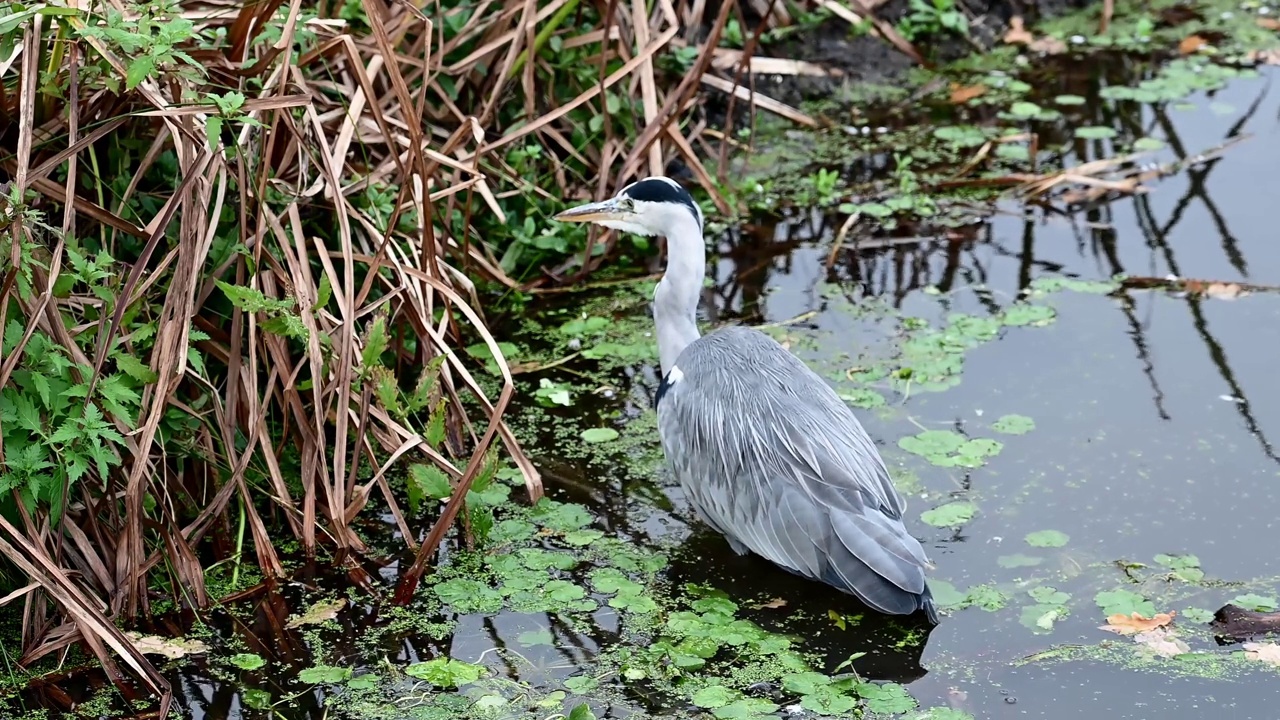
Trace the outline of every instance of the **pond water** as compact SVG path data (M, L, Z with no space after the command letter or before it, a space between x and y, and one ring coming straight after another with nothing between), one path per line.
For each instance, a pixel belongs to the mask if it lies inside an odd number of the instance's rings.
M940 577L962 587L993 582L1006 587L1026 577L1052 578L1054 587L1084 600L1048 634L1034 634L1020 624L1016 607L990 613L974 607L952 614L932 633L920 661L930 671L908 686L923 705L950 704L983 717L1076 718L1087 712L1110 718L1202 718L1212 711L1234 718L1274 718L1280 678L1266 669L1209 680L1179 671L1176 660L1128 668L1086 653L1056 663L1029 660L1062 644L1099 645L1103 615L1091 600L1096 592L1125 584L1117 560L1152 564L1156 554L1195 554L1207 575L1275 595L1280 559L1268 550L1280 528L1280 387L1280 296L1260 293L1228 301L1155 290L1107 296L1067 293L1053 297L1057 320L1045 327L1010 332L969 352L961 383L947 392L912 396L888 413L861 415L887 456L916 468L926 497L913 499L909 526L930 551ZM986 314L992 303L1003 307L1036 276L1065 276L1102 281L1117 274L1280 285L1280 258L1268 199L1280 192L1280 100L1267 73L1260 80L1240 81L1160 120L1144 114L1142 125L1189 155L1226 141L1229 128L1252 136L1217 159L1151 185L1151 192L1066 216L1006 207L973 242L935 242L847 254L827 276L825 243L771 261L746 293L768 322L816 313L806 321L822 339L810 359L856 357L864 338L846 312L815 302L815 287L822 282L856 283L914 316L937 317L942 303L926 286L947 286L947 311ZM980 427L1007 413L1033 417L1034 431L1005 441L1003 452L968 475L895 454L897 439L926 428ZM979 513L954 533L919 522L919 512L947 493L974 501ZM1033 551L1023 537L1050 528L1071 537L1062 551L1031 568L1004 568L998 558ZM1186 599L1161 611L1192 605L1214 610L1244 590L1228 585L1186 592ZM831 236L835 228L799 221L778 226L779 236ZM720 282L729 283L735 268L721 264Z
M690 522L681 492L663 474L616 473L569 458L542 456L550 497L585 505L604 536L662 548L671 558L659 581L678 592L687 582L715 586L765 629L791 633L833 673L850 654L863 679L901 682L922 708L955 708L979 718L1204 718L1275 718L1280 685L1276 670L1215 643L1203 616L1243 594L1274 598L1280 591L1280 555L1273 552L1280 525L1280 408L1280 296L1259 290L1232 299L1137 288L1104 295L1067 289L1038 297L1055 312L1044 322L1006 323L964 350L962 370L938 389L877 379L868 385L886 402L858 413L909 498L908 527L926 543L952 608L932 632L909 621L861 613L850 599L730 551L723 540ZM1168 145L1156 158L1163 161L1213 148L1233 133L1252 134L1214 159L1150 184L1150 193L1112 199L1071 215L1006 205L986 223L950 238L897 240L858 250L854 234L828 270L831 239L842 219L806 214L732 235L720 245L711 296L716 317L764 324L845 391L857 386L844 379L901 349L903 317L919 317L939 326L954 312L986 318L1008 310L1037 277L1108 281L1116 274L1280 286L1280 252L1272 203L1280 192L1280 93L1271 92L1272 73L1186 100L1186 107L1128 119ZM371 671L445 656L484 666L513 685L504 702L548 696L618 645L643 648L647 635L620 622L620 611L603 604L579 624L538 609L462 612L444 633L397 631L370 642L367 633L392 623L384 610L357 604L340 616L342 631L313 636L279 630L289 611L260 606L249 625L223 617L225 634L286 671L247 676L203 659L168 674L192 718L452 717L417 713L429 692L411 681L380 711L323 708L325 694L292 676L316 662ZM1107 615L1094 596L1118 589L1142 595L1158 611L1178 611L1178 634L1197 654L1170 659L1145 655L1131 639L1099 630ZM694 717L698 708L642 682L619 682L599 672L604 693L577 687L599 717ZM998 439L1004 447L972 468L939 466L898 446L901 439L934 429ZM1206 581L1178 582L1157 568L1156 555L1195 555ZM643 408L656 385L651 367L635 371L622 401ZM920 513L956 502L972 503L972 519L929 524ZM1031 417L1035 428L1022 434L993 432L998 417ZM552 695L539 712L509 717L557 717L564 697ZM288 637L309 652L244 638Z

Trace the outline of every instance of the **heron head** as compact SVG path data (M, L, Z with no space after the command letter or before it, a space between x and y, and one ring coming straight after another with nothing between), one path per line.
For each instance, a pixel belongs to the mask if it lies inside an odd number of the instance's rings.
M578 206L559 213L554 219L564 222L590 222L614 229L646 236L663 235L668 237L692 216L700 234L704 220L702 212L689 193L677 182L667 177L656 176L644 179L623 188L616 196L605 201Z

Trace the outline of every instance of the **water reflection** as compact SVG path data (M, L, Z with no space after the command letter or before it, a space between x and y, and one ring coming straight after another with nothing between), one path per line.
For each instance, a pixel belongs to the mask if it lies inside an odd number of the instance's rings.
M1112 298L1058 297L1059 320L1052 328L1008 335L967 363L963 385L942 395L914 397L888 415L861 414L871 434L887 446L918 424L975 422L975 411L1027 413L1041 426L1031 436L1013 443L988 467L962 477L925 469L926 507L947 494L979 499L984 515L953 534L916 523L912 531L930 539L940 575L962 584L1013 581L1019 574L996 566L995 555L1015 552L1025 532L1051 527L1075 537L1061 586L1085 601L1058 634L1095 634L1088 597L1124 579L1108 573L1110 560L1148 561L1158 552L1196 552L1212 576L1236 580L1280 574L1276 560L1239 551L1262 541L1280 507L1273 494L1278 454L1268 435L1280 427L1272 361L1280 347L1274 296L1258 295L1233 301L1135 288ZM1158 159L1192 160L1198 152L1250 132L1255 137L1152 187L1147 195L1104 197L1082 208L1009 208L966 235L848 240L828 271L825 252L843 220L797 216L768 229L732 237L717 270L722 299L743 319L772 323L816 312L812 324L822 335L819 356L856 358L862 349L847 339L849 323L815 287L837 282L851 303L870 293L909 313L937 319L948 311L996 312L1044 273L1100 280L1118 274L1280 285L1280 261L1268 199L1280 193L1275 137L1279 107L1266 78L1193 98L1196 111L1133 105L1126 115L1093 119L1130 134L1114 143L1154 135L1168 144ZM995 717L1008 702L1004 684L1020 687L1017 712L1052 718L1077 716L1082 689L1114 717L1148 717L1129 709L1137 695L1166 717L1200 717L1182 703L1190 694L1224 686L1197 680L1175 686L1168 678L1078 663L1066 668L1018 667L1017 659L1052 647L1054 638L1035 636L1005 615L969 610L948 619L933 635L923 663L934 671L911 687L916 696L946 703L956 680L969 692L970 713ZM1242 717L1264 717L1269 695L1259 683L1232 687ZM1077 141L1074 162L1112 154L1112 149ZM756 258L748 283L732 274L742 258ZM944 304L922 292L930 285L952 295ZM1226 600L1219 591L1195 600L1207 604ZM1223 119L1224 106L1243 108Z

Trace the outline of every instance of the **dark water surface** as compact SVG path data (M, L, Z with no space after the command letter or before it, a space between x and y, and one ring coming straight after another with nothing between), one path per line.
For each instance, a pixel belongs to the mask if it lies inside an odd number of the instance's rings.
M1280 575L1280 385L1280 295L1256 294L1231 300L1188 297L1157 290L1128 292L1123 298L1064 293L1051 299L1059 317L1049 327L1012 331L968 354L962 383L947 392L915 395L890 413L859 413L892 467L897 460L917 470L930 499L913 498L908 514L912 532L926 541L940 576L959 586L1013 582L1029 572L999 566L997 556L1032 550L1021 539L1029 532L1053 528L1071 536L1055 586L1076 596L1072 614L1045 636L1020 626L1015 607L990 614L974 607L953 614L932 633L921 661L931 671L908 687L924 706L949 703L981 717L1075 718L1099 711L1106 718L1280 718L1280 675L1266 671L1215 681L1100 661L1019 664L1019 660L1061 644L1098 645L1105 637L1093 593L1123 586L1123 574L1105 564L1119 559L1149 563L1157 553L1195 553L1210 578L1256 583L1254 591L1275 595ZM1195 110L1170 111L1173 134L1150 132L1191 153L1215 147L1261 95L1261 105L1240 131L1254 135L1217 159L1151 185L1151 192L1068 216L1023 215L1009 206L971 243L936 242L845 255L830 278L824 270L828 244L803 248L771 262L736 299L756 304L765 320L778 323L813 311L820 349L808 358L856 356L865 337L845 312L827 310L815 289L822 281L858 282L871 293L888 297L908 315L939 317L940 301L923 288L931 284L949 288L950 311L985 315L991 302L1004 307L1032 278L1050 274L1104 280L1118 274L1280 285L1280 248L1276 211L1280 190L1280 92L1268 91L1273 74L1236 83L1212 97L1194 96ZM943 429L1011 413L1033 417L1035 431L1006 441L1004 452L966 478L953 469L933 468L896 450L896 439L924 427ZM919 522L919 513L962 481L981 511L957 534ZM811 236L829 240L834 229L804 220L778 227L779 237ZM1242 591L1227 587L1203 591L1189 604L1214 610ZM729 282L735 268L720 264L720 284ZM1162 162L1176 156L1173 149L1160 152Z

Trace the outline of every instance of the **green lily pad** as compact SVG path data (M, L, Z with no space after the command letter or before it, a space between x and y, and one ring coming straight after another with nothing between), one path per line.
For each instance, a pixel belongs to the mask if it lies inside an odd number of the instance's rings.
M720 708L728 705L740 694L721 685L711 685L698 690L692 697L692 702L698 707L708 709Z
M1025 540L1027 544L1033 547L1044 548L1053 548L1065 546L1069 540L1069 536L1065 533L1055 530L1043 530L1030 533L1025 536Z
M1076 128L1074 132L1074 137L1082 139L1108 139L1113 138L1118 134L1114 128L1101 126L1088 126L1084 127Z
M1135 592L1123 590L1106 591L1100 592L1095 596L1095 603L1102 609L1103 615L1108 616L1119 614L1130 615L1135 612L1149 618L1154 617L1156 610L1152 603Z
M616 439L620 436L617 430L610 428L590 428L582 431L580 435L581 439L585 442L594 444L608 442Z
M964 467L973 468L980 467L986 459L999 453L1004 445L998 441L984 438L968 439L956 432L947 430L927 430L916 435L900 438L898 444L902 449L925 458L931 463L943 467Z
M1050 307L1026 303L1016 303L1004 311L1001 317L1004 324L1010 326L1042 326L1051 323L1056 317L1055 311Z
M921 519L925 522L936 527L956 527L964 524L973 518L977 511L977 506L971 502L961 501L956 501L922 512Z
M448 658L436 658L429 661L414 663L405 668L405 674L428 682L439 687L459 687L476 681L483 675L485 670L483 666Z
M1237 596L1230 602L1245 609L1260 612L1273 612L1280 608L1277 602L1276 598L1251 593Z
M266 662L261 656L250 653L241 653L232 656L229 660L230 664L243 670L255 670L265 666Z
M1035 424L1033 419L1022 415L1011 414L1003 416L993 423L992 427L995 431L1007 434L1020 435L1029 432L1035 428Z
M350 678L353 673L352 668L318 665L303 670L298 674L298 678L301 682L309 684L333 684L343 682Z

